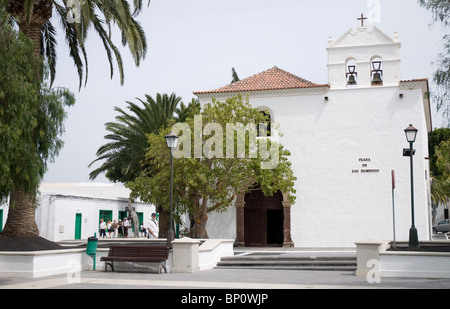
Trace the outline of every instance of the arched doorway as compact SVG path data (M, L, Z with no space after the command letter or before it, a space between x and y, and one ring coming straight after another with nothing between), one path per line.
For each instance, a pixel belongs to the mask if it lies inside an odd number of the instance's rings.
M276 192L273 196L267 197L265 196L259 186L257 186L250 189L250 190L245 196L244 200L245 204L244 211L244 236L245 246L249 247L282 246L283 244L283 226L284 218L282 201L283 203L283 197L280 191Z

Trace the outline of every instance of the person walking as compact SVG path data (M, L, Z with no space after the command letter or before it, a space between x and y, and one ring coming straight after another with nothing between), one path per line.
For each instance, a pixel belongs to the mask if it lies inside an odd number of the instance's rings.
M152 213L151 218L147 223L147 228L148 232L147 236L149 239L158 238L159 232L159 228L158 224L156 220L156 213Z

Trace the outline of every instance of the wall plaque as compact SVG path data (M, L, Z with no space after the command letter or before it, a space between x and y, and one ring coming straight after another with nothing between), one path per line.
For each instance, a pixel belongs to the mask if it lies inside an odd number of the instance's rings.
M379 169L370 167L371 158L359 158L358 162L359 162L360 166L361 164L360 168L356 169L352 169L352 173L354 174L367 173L379 173L380 171Z

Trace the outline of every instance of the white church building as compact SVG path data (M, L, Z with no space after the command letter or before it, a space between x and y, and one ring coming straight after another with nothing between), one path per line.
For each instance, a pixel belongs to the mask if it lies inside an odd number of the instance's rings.
M292 153L290 159L295 176L296 202L292 206L281 191L271 197L264 197L260 191L253 190L238 197L234 205L224 214L211 214L207 228L210 238L234 238L238 246L353 247L356 242L364 239L393 240L395 227L396 240L408 240L411 223L411 197L410 158L403 155L403 149L409 147L404 130L411 124L419 131L414 145L414 177L415 223L420 240L429 240L431 236L430 178L428 156L428 134L432 129L428 83L428 79L402 80L399 34L390 36L377 28L359 27L356 31L350 30L336 40L328 39L328 84L316 84L276 67L215 90L194 92L203 105L214 97L220 101L240 93L248 97L251 105L264 111L269 110L271 122L278 124L282 135L278 141ZM393 173L395 177L395 190L393 184Z

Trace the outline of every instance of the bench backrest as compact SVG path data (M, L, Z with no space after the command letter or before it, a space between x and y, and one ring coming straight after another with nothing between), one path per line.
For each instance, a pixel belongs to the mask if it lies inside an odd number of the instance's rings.
M163 259L168 259L169 252L169 248L164 246L111 246L109 250L108 256L132 257L157 257Z

